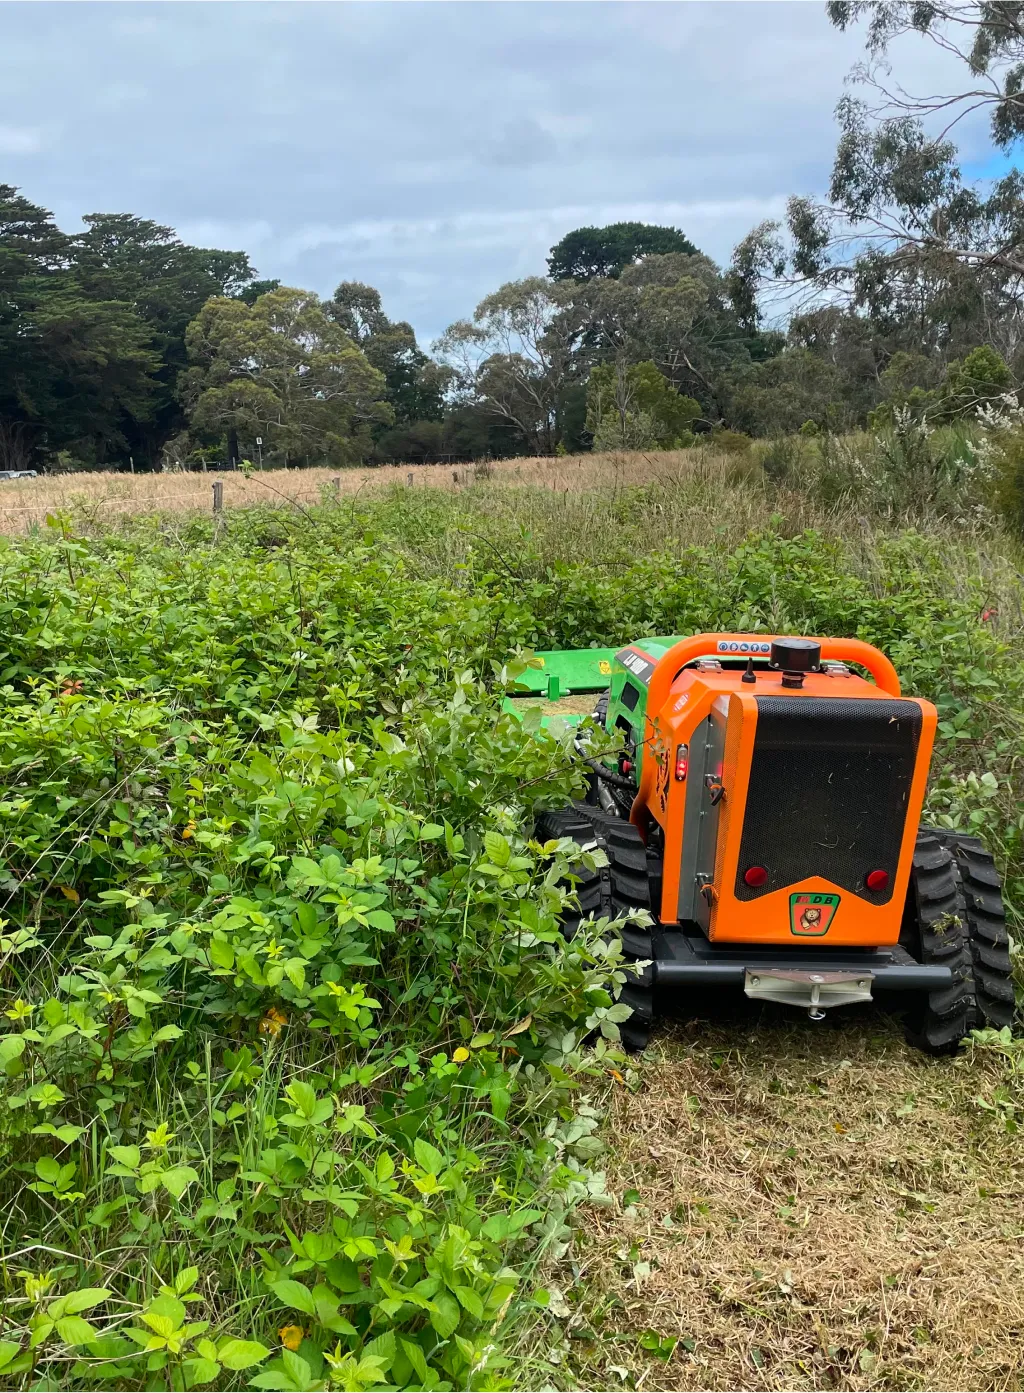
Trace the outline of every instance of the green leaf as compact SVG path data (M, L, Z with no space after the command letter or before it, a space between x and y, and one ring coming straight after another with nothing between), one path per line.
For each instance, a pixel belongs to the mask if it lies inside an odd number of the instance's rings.
M473 1289L463 1285L455 1288L455 1293L460 1304L477 1320L481 1320L484 1314L482 1297Z
M285 974L294 987L299 991L303 991L306 983L305 968L305 963L302 958L294 957L287 960L284 965Z
M386 911L378 909L369 912L365 917L370 926L384 932L390 933L395 931L396 924L392 915Z
M61 1168L56 1159L45 1155L37 1160L35 1166L35 1172L39 1179L49 1184L53 1185L58 1182Z
M86 1129L72 1124L63 1124L57 1127L49 1123L44 1123L32 1129L32 1135L49 1135L54 1136L66 1144L72 1144L78 1140Z
M402 1349L409 1360L421 1384L425 1384L427 1380L427 1362L422 1348L411 1339L401 1338Z
M176 1274L174 1281L175 1292L180 1295L191 1291L199 1275L199 1266L190 1266L183 1269Z
M21 1035L7 1034L0 1038L0 1069L7 1069L8 1065L12 1063L22 1055L26 1047L26 1041Z
M107 1154L112 1157L115 1162L132 1170L138 1169L141 1162L141 1149L137 1146L131 1145L129 1146L112 1146L108 1148Z
M306 1393L310 1390L323 1388L323 1384L315 1380L309 1363L295 1352L284 1350L279 1361L275 1360L266 1371L255 1376L249 1381L253 1388L269 1390L269 1393Z
M186 1309L183 1303L170 1293L164 1292L153 1299L141 1316L142 1320L158 1333L169 1333L177 1329L183 1324L186 1314Z
M199 1181L199 1174L191 1166L181 1166L171 1168L161 1174L160 1182L163 1186L175 1199L180 1200L189 1185Z
M325 877L319 864L310 858L298 856L292 858L291 867L288 879L294 885L308 884L313 887L321 887L331 883Z
M273 1292L284 1305L315 1317L317 1313L316 1306L312 1292L300 1282L290 1279L282 1279L272 1283L270 1288Z
M112 1295L111 1289L98 1287L96 1288L86 1288L73 1292L65 1298L65 1310L70 1314L76 1314L89 1309L105 1300Z
M508 1090L500 1086L496 1086L491 1089L490 1095L491 1109L494 1116L498 1121L505 1121L511 1102L511 1096Z
M379 1359L383 1371L389 1369L394 1361L397 1353L397 1340L393 1331L387 1331L366 1344L363 1349L363 1355Z
M233 968L235 954L233 945L223 938L214 937L209 943L209 956L212 964L216 967L226 970Z
M318 1096L312 1086L303 1081L296 1080L289 1084L285 1091L285 1095L302 1117L310 1119L314 1112Z
M218 1345L218 1360L227 1368L233 1370L243 1370L263 1361L270 1355L270 1350L259 1342L236 1339L229 1339Z
M21 1348L19 1344L15 1342L7 1340L0 1340L0 1372L7 1369L20 1352Z
M445 1339L451 1336L458 1327L461 1318L459 1305L455 1298L447 1292L440 1292L433 1299L435 1308L429 1315L430 1323L441 1338Z
M512 1223L508 1214L494 1214L488 1218L482 1227L482 1231L485 1236L495 1242L503 1242L512 1231Z
M442 838L445 833L444 827L435 823L424 823L420 829L419 836L421 840L436 840Z
M191 1387L198 1389L211 1386L222 1368L220 1362L204 1357L185 1359L185 1367L190 1373L189 1383Z
M90 1323L79 1316L71 1315L58 1320L56 1324L57 1333L64 1342L69 1345L79 1345L88 1344L96 1338L97 1331Z
M181 1028L173 1024L169 1024L162 1027L155 1032L152 1038L152 1043L162 1043L172 1041L182 1037L184 1032Z
M505 837L496 831L491 830L484 833L484 846L488 857L494 865L503 868L508 865L511 855L511 849Z
M417 1163L423 1170L431 1174L438 1175L445 1169L445 1161L443 1155L434 1147L421 1138L416 1138L414 1142L414 1152Z

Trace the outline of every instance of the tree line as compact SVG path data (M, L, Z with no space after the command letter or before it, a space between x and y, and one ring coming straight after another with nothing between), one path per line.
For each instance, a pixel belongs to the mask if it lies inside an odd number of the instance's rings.
M700 433L731 431L758 437L873 427L900 412L953 420L1015 389L1024 369L1020 303L1024 276L1024 181L1010 159L1024 128L1024 2L919 4L917 0L833 0L828 15L839 29L866 21L867 60L838 108L839 138L827 200L792 197L785 222L753 228L722 267L677 229L629 222L573 230L551 249L546 274L504 283L424 351L408 322L390 320L374 287L344 280L330 298L260 279L246 254L188 246L170 229L128 214L88 215L82 233L64 234L48 213L9 184L0 187L0 468L156 468L257 458L269 464L347 464L687 445ZM888 72L892 41L912 32L963 59L963 90L915 99ZM1007 171L978 190L963 174L954 140L955 116L988 107L992 145Z

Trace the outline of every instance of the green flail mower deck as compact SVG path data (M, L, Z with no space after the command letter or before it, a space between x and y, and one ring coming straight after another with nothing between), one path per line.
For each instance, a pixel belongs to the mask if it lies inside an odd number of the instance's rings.
M540 665L529 669L519 678L516 695L505 698L503 709L521 718L527 709L540 708L542 715L542 726L547 727L553 719L566 726L574 727L593 711L598 694L609 691L615 675L625 676L625 668L616 659L623 650L615 648L594 648L582 650L555 650L539 652L535 655ZM643 639L641 647L657 661L677 640L674 636Z

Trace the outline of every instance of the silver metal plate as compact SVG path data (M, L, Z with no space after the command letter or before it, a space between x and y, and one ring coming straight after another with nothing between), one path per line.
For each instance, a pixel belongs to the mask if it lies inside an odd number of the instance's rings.
M711 712L692 735L684 814L683 840L678 910L680 921L695 921L706 934L710 925L711 901L701 894L702 887L713 882L717 849L720 803L712 803L706 780L709 774L721 778L726 734L726 716L716 703Z
M758 970L746 969L744 991L749 998L773 1001L815 1011L823 1011L831 1007L872 1001L873 973L848 971L826 972L774 969Z

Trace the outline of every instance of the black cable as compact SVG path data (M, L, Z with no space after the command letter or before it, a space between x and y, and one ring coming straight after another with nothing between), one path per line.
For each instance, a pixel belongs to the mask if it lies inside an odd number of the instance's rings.
M636 793L636 785L634 781L611 770L595 758L583 756L584 761L597 775L601 779L616 787Z

